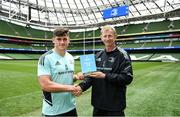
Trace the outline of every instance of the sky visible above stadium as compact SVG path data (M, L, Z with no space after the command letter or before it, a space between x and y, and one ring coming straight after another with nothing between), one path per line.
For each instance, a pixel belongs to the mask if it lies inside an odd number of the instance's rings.
M74 27L93 26L91 25L97 26L105 24L103 23L113 22L120 21L118 22L126 23L136 20L134 21L150 19L154 19L166 17L166 12L167 13L175 11L179 11L180 7L180 0L0 0L0 7L1 11L0 14L0 18L8 18L8 20L15 20L31 24L47 27L61 26ZM126 16L119 17L107 19L103 19L103 15L102 11L105 9L115 7L121 6L124 5L128 5L129 7L129 14ZM169 17L175 17L179 16L175 13L171 16L167 15ZM142 19L145 18L147 19Z

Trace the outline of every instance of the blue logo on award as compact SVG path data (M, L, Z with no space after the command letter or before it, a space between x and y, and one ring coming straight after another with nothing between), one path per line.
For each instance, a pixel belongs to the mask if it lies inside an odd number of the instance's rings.
M81 67L82 73L87 73L97 71L95 60L95 55L93 54L89 54L85 55L81 55L80 58Z

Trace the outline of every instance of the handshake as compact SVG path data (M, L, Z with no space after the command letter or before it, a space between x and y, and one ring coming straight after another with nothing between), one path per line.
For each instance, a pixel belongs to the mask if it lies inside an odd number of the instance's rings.
M80 86L77 84L72 86L72 90L71 91L74 96L80 96L82 94L82 90Z
M105 74L103 72L97 71L98 72L93 72L88 74L87 76L80 72L75 75L74 74L74 79L79 80L84 80L85 77L96 78L102 79L105 78ZM82 93L82 88L77 84L70 87L73 89L71 90L72 94L76 96L80 96Z
M71 88L73 89L71 91L73 95L78 96L80 96L82 94L82 90L80 86L77 84L73 85ZM77 80L84 80L84 76L83 73L80 72L78 73L75 75L74 74L74 79Z

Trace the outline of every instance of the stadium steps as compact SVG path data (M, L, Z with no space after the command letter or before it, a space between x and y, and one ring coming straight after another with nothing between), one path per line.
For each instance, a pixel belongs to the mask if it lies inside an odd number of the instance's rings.
M7 56L8 54L8 56L13 58L16 59L32 59L32 58L24 54L20 54L10 53L6 53Z
M148 54L143 54L139 53L137 54L130 54L131 59L134 60L149 60L150 57L154 55L150 53Z
M0 30L0 34L13 35L14 35L14 31L9 27L6 21L4 21L0 20L0 28L1 26Z
M43 54L26 54L24 55L28 56L33 59L39 59L39 57Z
M144 42L141 47L142 48L145 46L146 42Z
M29 27L22 26L1 20L0 21L0 34L13 35L21 36L26 37L40 38L44 39L46 38L50 39L52 37L52 33L49 29L49 31L40 30ZM166 20L164 21L156 22L152 22L148 24L149 23L136 24L132 24L121 26L116 26L115 28L117 32L118 35L125 34L142 33L144 28L147 27L147 31L144 32L164 31L168 31L169 30L169 26L172 22L173 21ZM85 33L85 37L88 38L93 38L93 36L98 37L100 36L100 29L101 28L97 29L93 32L94 31L86 31ZM70 32L70 38L73 39L83 39L84 37L84 32ZM174 28L173 26L172 30L180 29L180 20L174 20L173 22Z
M169 47L173 46L172 45L172 42L174 41L170 40Z
M173 22L174 28L172 29L180 29L180 20L174 20Z
M127 27L126 32L126 34L139 33L143 32L143 30L146 25L145 23L141 24L131 24Z
M149 24L148 28L148 32L157 31L162 31L169 30L168 27L171 22L170 20L164 20L166 21L157 22L153 22Z
M137 48L141 47L141 43L129 43L127 44L119 44L120 47L125 48Z
M26 32L24 27L22 26L11 23L8 23L10 27L14 30L16 35L26 37L28 36L27 32Z
M152 53L142 54L138 53L140 54L130 54L131 59L134 60L148 61L152 60L156 60L169 61L179 61L180 59L180 54L178 53L162 53L164 54L158 53Z
M3 47L0 42L0 48L4 48Z
M147 43L143 46L146 47L165 47L169 46L169 42L145 42Z
M15 59L15 57L13 57L6 53L4 53L4 55L13 59Z
M35 50L46 50L44 46L32 46L32 49Z
M0 59L13 59L11 57L4 55L6 54L0 53Z
M7 43L0 43L2 49L3 48L23 48L21 46L17 44Z
M31 49L31 46L29 45L16 44L12 43L0 43L0 48L14 48L27 49Z
M118 35L124 34L125 32L125 26L116 26L115 28ZM100 36L100 33L99 34Z
M180 41L173 41L172 44L172 46L180 46Z
M11 23L7 22L8 26L13 30L13 34L17 35L18 37L20 35L19 32L16 31L13 27Z
M151 57L151 61L152 60L156 58L161 57L165 59L167 58L165 57L168 57L167 60L169 58L176 59L180 60L180 54L178 53L166 53L162 54L153 54L155 55ZM163 55L164 57L162 57ZM163 60L163 59L162 58L162 60Z

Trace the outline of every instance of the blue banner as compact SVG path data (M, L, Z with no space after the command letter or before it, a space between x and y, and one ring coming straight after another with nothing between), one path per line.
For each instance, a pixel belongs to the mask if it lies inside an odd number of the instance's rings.
M128 15L129 11L129 7L126 5L122 6L116 7L113 8L110 8L103 10L103 19L106 19L115 17L124 16Z

